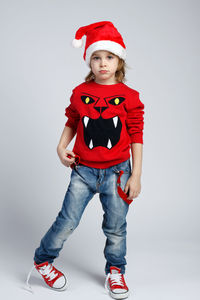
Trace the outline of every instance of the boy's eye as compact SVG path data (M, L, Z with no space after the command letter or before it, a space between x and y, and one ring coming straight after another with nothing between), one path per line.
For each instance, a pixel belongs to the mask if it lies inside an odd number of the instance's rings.
M109 59L112 59L114 57L112 56L108 56ZM93 57L93 59L98 59L100 57Z

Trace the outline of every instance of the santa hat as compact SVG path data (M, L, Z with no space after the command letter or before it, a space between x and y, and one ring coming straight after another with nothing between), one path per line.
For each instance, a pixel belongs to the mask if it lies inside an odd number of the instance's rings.
M123 59L127 58L126 57L126 47L124 43L121 35L118 31L110 21L101 21L103 22L98 22L85 26L81 27L77 30L75 35L75 39L73 39L72 44L76 49L82 47L83 43L82 37L86 34L86 40L85 49L83 57L89 67L91 54L95 51L100 50L106 50L113 53Z

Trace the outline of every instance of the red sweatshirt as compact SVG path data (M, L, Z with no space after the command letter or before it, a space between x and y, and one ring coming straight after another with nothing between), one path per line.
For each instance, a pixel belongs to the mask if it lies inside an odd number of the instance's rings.
M123 83L119 83L111 85L104 85L93 82L84 82L73 89L70 100L70 104L65 110L65 114L68 118L65 125L76 130L77 134L74 146L72 151L76 154L80 156L80 163L90 167L99 168L106 168L122 162L130 158L130 143L139 143L143 144L144 108L144 104L140 100L138 92Z

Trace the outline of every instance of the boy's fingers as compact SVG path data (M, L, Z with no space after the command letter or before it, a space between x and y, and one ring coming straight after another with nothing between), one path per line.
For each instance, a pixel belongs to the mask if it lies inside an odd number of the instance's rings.
M67 150L66 154L71 156L75 157L75 156L74 152Z
M65 158L63 158L65 162L72 163L73 163L75 159L73 158L63 157Z
M124 192L127 193L128 189L128 186L125 186Z
M66 157L68 157L70 159L75 159L75 156L70 154L67 154L66 152Z

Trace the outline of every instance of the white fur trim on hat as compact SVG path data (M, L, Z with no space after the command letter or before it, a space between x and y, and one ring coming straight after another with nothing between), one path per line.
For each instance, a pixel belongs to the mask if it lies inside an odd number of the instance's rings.
M88 47L86 51L86 55L85 60L87 65L89 66L90 62L90 58L93 52L97 51L98 50L106 50L111 52L123 59L127 58L126 57L126 49L125 49L118 43L108 40L101 40L92 44Z
M73 39L72 42L72 46L75 48L81 48L83 44L83 40L81 39Z

